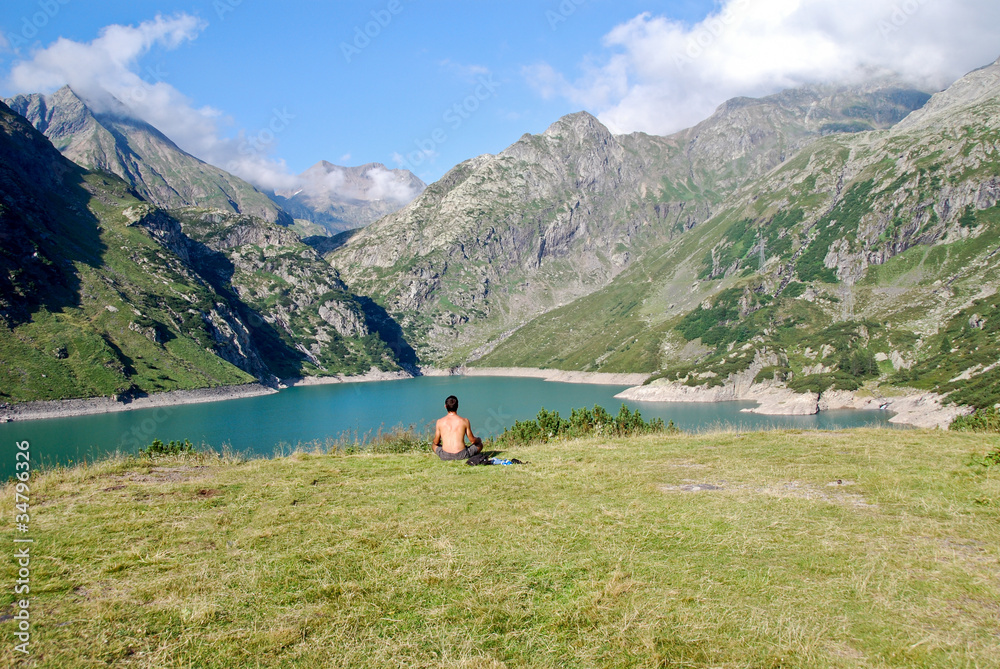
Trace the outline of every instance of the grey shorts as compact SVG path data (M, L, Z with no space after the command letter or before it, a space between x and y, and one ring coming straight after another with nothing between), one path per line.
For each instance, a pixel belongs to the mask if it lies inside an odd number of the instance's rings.
M440 447L434 447L434 452L438 455L441 460L459 460L466 459L480 452L482 449L481 445L477 444L470 444L467 448L457 453L452 453L446 452Z

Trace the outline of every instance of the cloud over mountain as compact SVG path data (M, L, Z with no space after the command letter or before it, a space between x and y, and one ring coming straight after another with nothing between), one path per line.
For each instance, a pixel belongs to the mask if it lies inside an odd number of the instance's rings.
M545 97L561 96L598 113L601 120L616 132L644 131L663 135L694 124L707 116L721 102L739 95L757 96L808 83L851 80L889 72L930 88L941 88L973 68L995 59L1000 52L996 38L1000 17L1000 5L993 0L842 0L834 4L824 0L726 0L715 13L692 25L644 12L605 35L602 53L587 59L575 80L544 62L525 67L522 74Z
M153 125L190 153L266 189L294 187L297 178L289 172L284 162L272 157L274 127L249 137L243 130L229 137L224 135L225 127L232 123L222 111L209 107L195 107L191 100L163 79L166 75L152 67L139 72L139 59L155 47L172 49L197 38L207 25L201 20L185 13L168 17L159 16L136 26L111 25L104 28L96 39L86 43L61 38L44 48L34 51L29 58L16 63L11 70L8 85L20 93L51 92L67 84L99 111L126 112ZM271 125L288 122L282 110L275 110Z

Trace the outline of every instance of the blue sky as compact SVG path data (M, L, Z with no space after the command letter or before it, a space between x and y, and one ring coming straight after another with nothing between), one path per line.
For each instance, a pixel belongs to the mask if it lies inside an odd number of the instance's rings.
M539 133L563 114L586 108L617 132L638 130L665 133L691 125L732 95L763 95L790 85L892 70L936 88L1000 55L1000 11L995 0L843 0L837 3L815 0L638 1L628 0L464 0L364 0L356 2L265 2L261 0L209 0L185 1L7 0L0 8L0 93L50 92L67 81L77 88L103 86L191 152L267 187L322 160L351 165L372 162L409 167L430 183L463 159L502 150L526 132Z

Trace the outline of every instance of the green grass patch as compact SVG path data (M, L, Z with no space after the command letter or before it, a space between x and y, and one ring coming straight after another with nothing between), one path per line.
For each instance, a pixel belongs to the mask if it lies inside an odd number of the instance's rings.
M31 667L206 667L780 667L795 668L992 666L1000 653L995 617L1000 601L1000 469L964 466L970 455L1000 447L1000 436L948 432L863 430L844 432L725 432L555 441L509 452L531 464L513 467L468 467L422 452L346 455L340 450L297 451L285 458L243 461L207 453L154 460L131 458L32 474ZM15 492L10 484L0 491L0 513L12 519ZM13 667L22 661L9 642L0 649L0 664ZM18 566L4 559L0 579L13 585ZM16 595L5 587L0 610L11 615Z

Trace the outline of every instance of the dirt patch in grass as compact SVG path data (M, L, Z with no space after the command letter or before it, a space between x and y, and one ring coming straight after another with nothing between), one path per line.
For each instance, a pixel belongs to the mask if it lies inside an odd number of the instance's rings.
M109 477L113 480L123 480L142 483L184 482L207 476L212 473L212 468L205 466L180 466L174 467L151 468L147 474L136 472L130 472Z
M789 498L811 500L868 508L873 508L877 505L869 503L863 496L858 494L829 491L823 488L840 488L857 484L852 481L840 479L828 483L823 487L813 484L793 481L765 486L758 486L742 483L732 483L726 480L711 482L696 481L685 478L681 484L664 484L658 487L662 492L669 493L681 492L688 493L730 491L748 491L758 494L781 498Z
M822 488L814 484L797 481L793 481L761 487L752 488L756 493L782 498L790 498L820 501L839 504L844 504L856 507L873 508L877 505L869 503L862 495L853 493L831 492L823 488L838 488L848 485L853 485L853 482L838 480L827 484Z
M725 485L720 485L700 482L698 483L687 483L680 485L664 485L660 486L660 490L664 492L684 492L693 493L698 492L721 491L725 489ZM720 482L724 484L726 482Z
M707 465L702 463L692 462L676 462L672 463L668 463L667 466L672 468L691 469L704 469L710 467Z
M965 561L983 564L998 564L998 559L989 553L988 548L983 542L975 540L944 539L941 543L941 549L946 552ZM940 562L946 559L939 557Z

